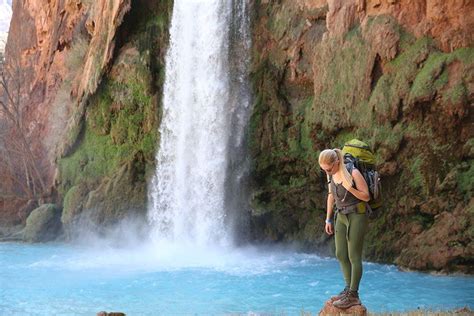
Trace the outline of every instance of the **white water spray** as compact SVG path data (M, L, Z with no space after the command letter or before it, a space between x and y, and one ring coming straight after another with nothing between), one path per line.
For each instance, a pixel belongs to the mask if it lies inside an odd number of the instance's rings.
M166 74L163 101L163 114L160 129L160 142L157 157L157 169L150 188L149 218L153 228L152 238L156 241L200 245L228 245L232 240L229 218L235 218L235 202L231 192L236 185L241 185L238 179L245 173L245 159L229 159L230 155L241 154L244 147L244 131L248 120L249 104L247 84L243 74L248 61L246 56L240 56L241 63L236 63L230 48L235 46L232 41L239 41L245 52L249 44L248 39L247 20L242 18L246 13L245 0L240 0L237 4L227 0L175 0L170 31L170 44L166 58Z

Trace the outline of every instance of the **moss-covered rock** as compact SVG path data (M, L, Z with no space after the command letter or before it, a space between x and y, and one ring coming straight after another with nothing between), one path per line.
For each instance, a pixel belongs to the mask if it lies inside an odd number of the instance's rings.
M276 4L260 3L261 10L255 11L255 17L253 51L253 64L251 78L255 91L253 111L250 121L250 149L253 160L252 172L254 183L254 191L252 197L252 229L255 241L283 241L291 239L297 240L308 218L325 216L315 205L321 205L321 196L316 193L323 190L318 176L317 153L315 141L318 137L318 131L312 122L308 121L306 115L313 103L313 83L312 54L314 47L321 39L325 28L324 17L327 11L327 6L304 11L291 3L286 1ZM323 227L315 227L314 234L319 235Z
M97 188L90 192L84 205L84 216L87 216L88 221L98 226L109 226L116 223L125 218L130 217L139 217L144 218L146 214L146 210L147 190L145 178L145 163L143 155L138 154L134 160L122 166L112 178L104 178Z
M63 198L65 211L62 220L70 237L76 226L90 225L97 228L118 222L121 218L138 214L143 215L146 208L146 184L155 169L155 159L156 147L159 141L158 129L160 106L164 76L164 58L168 40L168 30L172 1L140 1L132 4L132 9L125 18L117 34L117 49L108 71L104 75L97 90L87 101L87 105L74 135L74 146L59 161L58 191Z
M255 93L255 100L250 127L250 139L253 167L252 223L256 240L296 241L308 248L331 243L324 235L324 222L326 202L326 180L317 163L318 152L326 148L340 147L352 137L367 141L375 151L381 171L385 204L372 221L367 239L366 255L368 259L383 262L394 262L420 269L443 269L433 262L434 257L422 255L429 263L425 266L407 259L420 251L424 238L433 234L434 227L440 227L443 212L457 211L456 216L465 217L472 194L472 117L469 106L473 101L474 48L469 47L443 53L437 46L437 41L427 36L417 37L398 24L397 17L386 15L367 16L359 25L356 18L346 32L340 36L331 36L331 29L323 36L313 38L311 45L299 40L309 32L315 34L325 15L306 16L287 0L272 4L263 2L256 5L258 19L254 26L252 79ZM462 228L460 232L444 231L430 247L444 247L441 240L467 242ZM464 269L467 257L474 254L469 250L454 258L443 257L446 269ZM293 45L301 45L296 50L303 58L295 58ZM306 19L306 28L300 28L298 21ZM314 89L306 90L309 81ZM335 23L342 20L325 21Z
M61 209L53 204L44 204L34 210L28 217L26 221L26 225L23 231L23 237L25 241L32 242L43 242L50 241L58 237L61 231Z
M75 225L78 220L81 213L89 191L88 187L81 182L80 183L70 188L66 194L64 198L63 205L63 210L62 214L61 219L66 235L70 236L73 229Z

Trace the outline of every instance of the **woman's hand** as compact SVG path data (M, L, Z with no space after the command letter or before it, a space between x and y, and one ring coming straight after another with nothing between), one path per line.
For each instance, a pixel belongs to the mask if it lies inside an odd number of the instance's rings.
M333 233L333 224L331 223L326 223L325 226L325 231L328 235L332 235Z

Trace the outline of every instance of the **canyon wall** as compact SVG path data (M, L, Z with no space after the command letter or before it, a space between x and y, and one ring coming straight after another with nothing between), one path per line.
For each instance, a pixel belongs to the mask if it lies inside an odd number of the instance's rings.
M13 2L13 14L6 51L6 62L13 65L19 62L25 74L23 94L23 103L27 114L24 119L28 138L48 188L33 200L2 200L2 224L24 224L29 213L40 203L53 202L62 207L61 223L67 235L72 234L75 227L88 225L100 231L100 226L115 223L126 217L142 217L146 214L147 180L154 169L154 157L158 140L159 111L164 77L164 61L168 40L168 27L172 6L172 1L134 1L132 6L130 0L98 1L23 1Z
M397 264L412 269L472 272L474 248L472 222L474 207L473 191L474 167L474 118L473 114L474 80L474 57L472 28L474 21L474 3L470 1L415 1L263 1L256 1L253 31L253 61L252 78L255 96L254 109L250 127L254 182L252 219L254 239L264 241L294 241L308 249L319 249L327 252L331 242L324 233L326 179L317 162L319 152L326 148L342 147L345 141L356 138L366 141L374 148L382 178L385 203L371 221L366 243L366 259Z

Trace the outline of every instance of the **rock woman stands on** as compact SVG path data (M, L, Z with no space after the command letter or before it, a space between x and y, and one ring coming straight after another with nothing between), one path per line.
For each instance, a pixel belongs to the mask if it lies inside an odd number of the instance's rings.
M362 254L363 244L368 222L368 218L366 212L367 202L370 198L368 187L366 182L360 171L350 165L344 165L343 152L339 149L327 149L322 151L319 157L319 165L326 173L328 177L329 189L327 201L327 212L325 229L326 233L330 235L334 233L333 211L334 201L336 205L336 212L335 235L336 256L339 262L344 278L346 286L340 294L331 298L333 306L344 309L361 304L358 294L359 285L362 275Z

